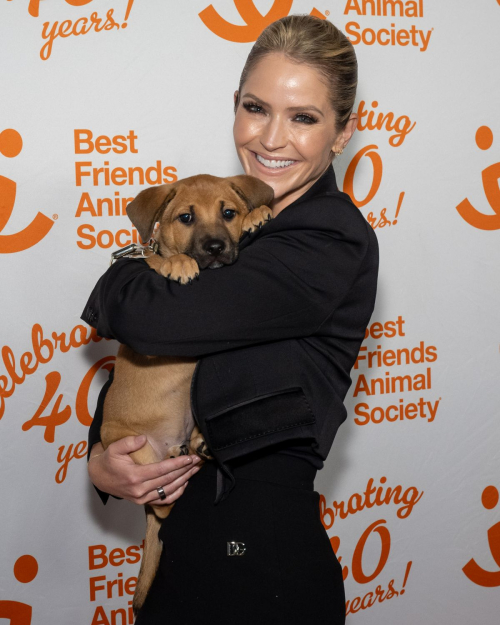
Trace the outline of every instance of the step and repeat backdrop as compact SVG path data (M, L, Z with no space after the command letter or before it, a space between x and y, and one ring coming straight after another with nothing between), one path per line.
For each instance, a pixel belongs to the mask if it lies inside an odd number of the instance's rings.
M340 187L350 195L378 235L381 260L377 303L352 376L347 418L315 483L321 498L321 517L344 572L348 625L441 625L498 624L500 611L500 320L500 115L499 54L500 2L496 0L211 0L0 0L0 257L2 281L0 383L0 622L15 625L119 625L133 623L131 602L142 551L143 508L113 499L104 507L86 476L87 433L99 390L113 365L117 343L100 339L79 317L94 284L107 267L111 251L139 239L124 210L140 189L200 173L228 176L242 172L232 143L233 97L246 56L257 36L268 23L289 13L313 13L338 25L355 46L359 61L358 130L335 166Z

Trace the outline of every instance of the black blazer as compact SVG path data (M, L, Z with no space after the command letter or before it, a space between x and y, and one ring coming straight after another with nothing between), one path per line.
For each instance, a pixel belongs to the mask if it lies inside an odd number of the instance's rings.
M256 233L242 236L238 262L215 271L206 271L189 287L162 278L141 259L120 259L98 280L81 317L96 329L99 336L116 339L142 354L199 357L191 388L193 414L218 465L216 503L226 497L234 485L231 460L275 444L281 452L299 456L322 468L340 424L347 418L343 401L351 383L350 375L375 304L378 264L378 244L374 231L348 196L338 190L331 165L314 185ZM105 393L112 377L102 390L89 435L89 448L98 441Z

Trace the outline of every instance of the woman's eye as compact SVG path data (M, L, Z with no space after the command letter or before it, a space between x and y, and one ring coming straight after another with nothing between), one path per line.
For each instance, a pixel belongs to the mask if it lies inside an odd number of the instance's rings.
M193 220L193 215L190 213L185 213L187 214L183 214L179 215L179 220L183 223L191 223Z
M298 122L309 124L313 124L317 122L317 119L307 114L297 114L295 118Z
M247 103L243 103L243 107L248 111L252 113L259 113L263 112L263 108L261 106L251 102L245 102Z
M233 209L224 209L222 213L224 218L224 219L229 220L233 219L235 217L236 213L237 212Z

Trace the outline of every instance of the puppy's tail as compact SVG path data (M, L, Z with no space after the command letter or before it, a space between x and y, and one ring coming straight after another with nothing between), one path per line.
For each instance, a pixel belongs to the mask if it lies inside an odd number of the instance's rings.
M133 599L133 609L135 616L143 605L157 571L162 549L162 544L158 536L158 532L161 526L161 521L156 515L152 507L146 504L146 510L147 524L143 555L136 588Z

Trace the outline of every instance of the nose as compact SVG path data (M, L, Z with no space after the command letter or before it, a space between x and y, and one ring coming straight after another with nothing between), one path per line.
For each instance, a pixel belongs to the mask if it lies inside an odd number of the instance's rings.
M210 255L215 257L222 253L225 249L225 245L224 241L216 239L209 239L203 246L203 250Z
M271 152L275 150L280 149L286 146L288 142L286 134L285 122L278 116L271 116L267 124L266 124L260 137L260 141L262 145L267 151Z

